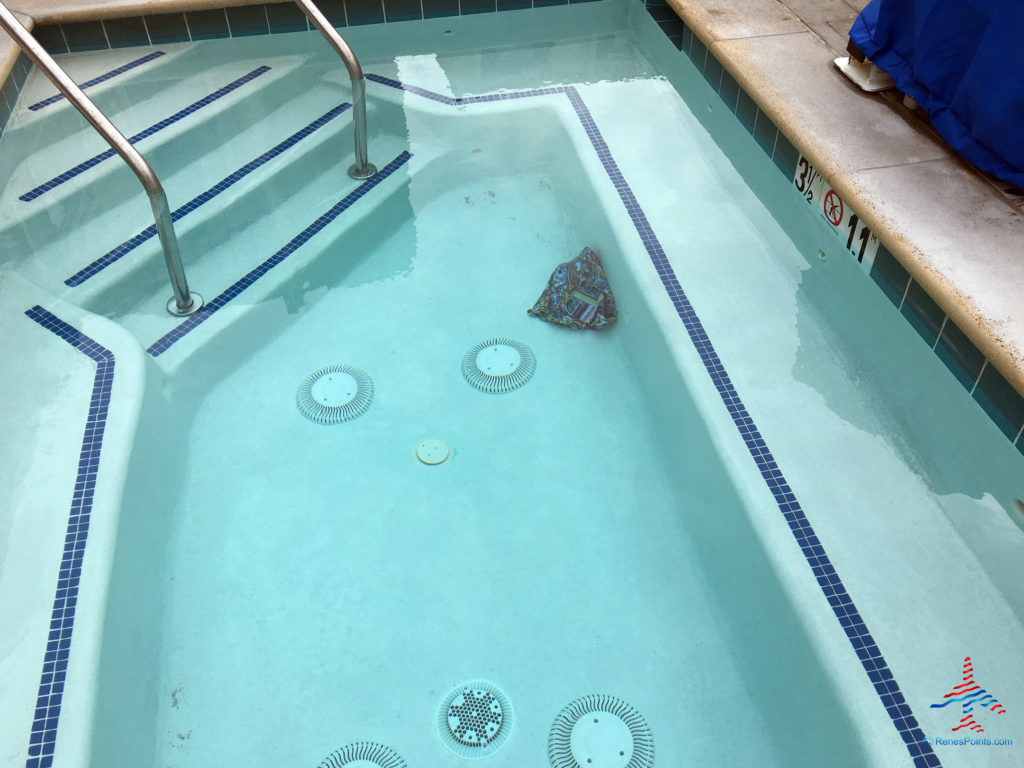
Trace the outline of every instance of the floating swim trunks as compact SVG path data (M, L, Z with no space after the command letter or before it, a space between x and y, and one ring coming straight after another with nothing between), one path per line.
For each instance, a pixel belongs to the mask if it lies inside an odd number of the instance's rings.
M589 328L598 329L605 328L615 320L617 315L615 300L598 255L588 247L584 248L574 260L560 264L552 273L547 287L528 313L548 322L577 329Z

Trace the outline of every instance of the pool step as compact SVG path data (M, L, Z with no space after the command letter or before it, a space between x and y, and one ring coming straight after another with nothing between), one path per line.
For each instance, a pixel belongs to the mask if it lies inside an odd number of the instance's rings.
M54 58L80 87L103 77L103 81L84 88L84 92L115 124L157 93L166 94L179 87L189 88L198 85L192 76L210 66L201 64L196 51L177 47L94 52ZM19 131L30 132L36 147L45 147L83 131L83 121L77 110L63 97L53 101L59 94L56 87L35 67L28 78L5 132L11 132L24 140ZM132 68L115 75L111 74L125 66Z
M306 84L301 71L286 68L260 67L219 71L212 81L215 85L193 101L186 100L194 94L176 93L176 99L154 115L151 109L144 121L124 122L120 127L127 137L149 134L137 142L137 147L164 183L176 170L208 155L222 154L222 147L242 131L258 125L267 113L288 102ZM11 227L21 226L28 242L41 243L54 238L66 220L87 221L123 200L141 195L140 184L131 169L115 155L95 132L86 129L28 158L13 171L3 202L3 220Z
M144 133L137 146L161 178L171 207L183 263L193 288L211 300L284 248L294 265L308 258L335 269L358 259L366 249L343 234L375 204L361 198L387 196L392 184L359 184L346 175L354 153L349 77L329 50L308 51L311 39L296 34L286 55L249 59L247 66L212 61L200 76L185 76L199 68L199 48L190 48L155 57L117 74L118 87L99 86L93 97L128 137ZM171 290L148 202L131 170L116 156L91 161L104 146L65 99L31 112L26 107L52 95L52 88L27 88L6 141L16 149L4 157L32 155L15 167L0 200L0 247L28 278L77 305L124 323L145 347L178 322L163 310ZM382 168L408 148L401 94L388 92L371 97L367 106L371 161ZM79 82L115 70L124 63L108 53L80 70ZM340 249L344 256L316 259L325 247ZM324 224L323 214L343 207ZM149 94L149 100L132 104L136 97ZM261 289L274 281L261 280Z
M280 141L268 138L256 149L249 148L250 159L186 200L176 197L171 206L191 207L196 200L203 203L175 223L183 263L193 283L193 273L224 243L255 222L295 221L304 219L303 205L311 205L355 184L345 173L352 156L351 109L334 107L306 122L312 104L307 104L301 121L294 115L275 115ZM142 294L167 292L167 279L159 243L155 235L139 242L139 235L151 225L152 217L141 205L129 211L125 205L107 215L94 229L96 248L85 258L80 251L74 264L61 278L72 289L67 298L94 307L103 314L124 312ZM373 106L369 110L370 124L376 127L369 136L374 158L383 158L401 131L382 132L382 126L389 123L396 128L401 115ZM259 167L241 174L268 150L281 147L305 131L307 135ZM322 109L325 98L322 92L315 101L316 112ZM187 168L170 180L175 185L180 175L189 176ZM57 253L66 252L66 246L58 244ZM304 122L291 133L291 127Z
M295 68L301 61L275 57L258 63L214 66L196 73L152 79L144 73L122 75L127 79L118 86L101 93L87 94L125 136L131 136L200 100L261 65L283 72ZM23 93L3 139L16 151L17 157L13 166L2 168L9 173L10 183L29 188L31 184L17 177L21 174L34 176L42 180L55 176L76 163L109 147L97 133L89 129L81 115L65 100L37 114L27 109L33 97ZM29 81L44 78L37 70L33 70Z
M306 294L335 285L373 249L373 244L389 235L390 225L381 212L396 207L409 210L404 137L379 135L373 143L384 173L367 182L355 182L344 175L324 174L276 207L271 215L249 221L212 250L202 254L187 267L191 287L203 295L208 304L234 296L228 309L216 312L216 321L198 331L206 338L245 310L278 291L284 291L284 306L290 314L306 301ZM137 276L115 287L92 293L83 303L91 310L118 320L148 348L182 323L182 319L170 317L163 309L169 295L167 281L156 258L137 267ZM384 278L395 267L384 265ZM411 264L413 253L407 253L407 267ZM278 314L282 305L275 303Z
M227 42L167 45L59 55L55 59L79 85L98 79L102 81L86 89L86 94L127 137L164 117L196 101L260 64L286 71L304 70L294 94L321 84L347 88L347 78L335 76L342 69L335 54L323 42L318 33L314 34L290 34L277 41L274 56L266 56L266 42L258 38L237 38ZM8 178L21 159L44 151L50 155L55 144L76 135L84 142L95 144L95 151L106 149L106 144L85 126L82 116L64 99L34 111L30 107L58 93L55 88L38 69L32 69L4 132L5 145L13 150L0 157L0 171ZM243 60L253 62L247 67L236 63ZM143 59L140 65L120 70Z
M188 250L202 251L223 238L224 225L215 214L234 198L234 204L257 195L255 208L244 209L245 216L261 212L259 202L270 201L277 196L286 196L293 185L281 184L279 178L294 179L299 168L306 172L302 157L315 156L313 172L328 166L323 160L332 157L335 142L331 137L334 132L344 130L331 122L351 109L351 105L344 103L337 105L223 177L185 202L178 200L171 212L179 242ZM124 258L140 257L135 251L157 236L152 221L144 220L140 225L140 230L84 266L64 281L65 285L78 287ZM213 224L210 242L197 241L195 233L202 228L210 229ZM122 234L120 230L108 234ZM272 162L284 156L278 163ZM236 184L241 186L231 191ZM329 125L333 131L325 130ZM150 249L143 249L142 255Z
M57 285L153 223L151 210L137 180L118 158L107 161L113 171L89 184L81 181L96 168L67 184L78 187L63 194L59 188L30 203L12 199L9 188L3 202L5 209L32 208L34 213L18 221L4 215L5 226L0 231L0 247L45 282ZM174 159L173 172L161 174L172 210L179 208L221 182L343 101L347 95L335 73L325 73L321 79L295 91L293 79L272 85L278 105L268 104L263 89L253 93L252 103L238 108L260 111L259 119L236 121L236 111L206 115L193 123L176 143L194 149L200 143L214 144L203 153L168 150L168 165ZM322 141L325 132L337 131L333 120L280 157L270 161L247 177L246 184L263 185L268 173L312 143ZM319 153L342 161L353 153L351 136L323 148ZM400 113L385 101L380 103L391 123L401 119ZM385 117L371 106L371 131ZM218 194L219 202L239 193L233 188L230 195ZM351 116L340 115L336 121L350 124ZM260 193L272 200L272 187ZM312 168L309 173L317 173L324 169ZM185 227L191 226L187 219L180 223ZM150 158L161 153L146 152Z

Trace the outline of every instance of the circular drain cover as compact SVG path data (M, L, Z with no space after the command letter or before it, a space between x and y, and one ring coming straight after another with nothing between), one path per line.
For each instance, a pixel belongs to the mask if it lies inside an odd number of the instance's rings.
M627 703L611 696L589 695L576 700L562 710L554 722L549 735L548 749L550 762L553 768L650 768L653 764L654 751L652 734L643 717Z
M522 356L516 347L502 343L489 345L478 352L475 361L478 370L482 373L491 377L505 375L517 369L521 363Z
M627 725L619 717L596 711L584 715L573 726L570 739L570 750L579 763L598 768L625 768L632 756L633 749L632 736Z
M338 371L323 374L313 381L310 392L312 398L323 407L330 408L339 407L350 403L355 396L358 389L358 383L354 376L346 372Z
M519 388L529 381L536 369L536 359L531 349L522 343L510 338L492 338L478 344L468 351L463 360L462 373L469 384L482 391L490 393L498 393L507 392Z
M450 445L443 439L436 437L428 437L419 441L415 447L415 454L418 459L425 464L432 465L436 465L444 462L450 457L451 451Z
M442 742L455 754L465 758L482 758L495 753L506 741L511 731L513 714L510 701L503 691L493 684L485 681L472 681L456 687L444 698L438 712L438 729Z
M333 424L356 418L368 409L373 397L373 383L367 374L358 368L346 365L333 365L316 371L305 379L299 386L296 397L297 406L304 417L321 424Z
M329 755L319 764L318 768L407 768L406 762L393 750L382 744L370 742L359 742L344 746Z

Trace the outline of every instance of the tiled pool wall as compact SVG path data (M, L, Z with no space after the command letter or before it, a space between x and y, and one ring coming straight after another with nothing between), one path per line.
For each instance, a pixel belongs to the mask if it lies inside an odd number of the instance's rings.
M30 59L22 52L17 57L11 70L7 75L0 90L0 136L6 126L13 112L17 99L33 65Z
M1003 434L1024 455L1024 399L882 243L868 272L876 284L990 417ZM33 33L49 52L56 54L229 37L302 31L311 28L303 12L293 3L264 4L38 26ZM787 178L792 180L801 154L692 30L664 0L643 0L647 11L678 50L687 55L722 100ZM319 0L318 5L335 27L340 27L561 5L592 0ZM0 132L6 124L32 65L24 54L20 54L4 83L0 103Z
M284 2L159 14L136 17L87 21L39 26L34 33L50 53L63 53L117 48L133 46L302 31L313 28L297 4ZM317 0L316 4L335 27L414 20L590 2L595 0Z
M58 54L202 40L312 30L312 25L298 6L290 1L213 9L188 11L37 26L31 32L50 54ZM316 4L332 24L339 28L369 24L416 20L592 2L596 0L316 0ZM7 123L32 64L29 58L22 53L3 86L0 101L0 136Z
M1024 399L956 324L881 242L868 272L879 288L989 416L992 421L1019 451L1024 455ZM644 0L646 10L677 49L688 56L724 104L738 119L787 180L793 180L801 154L794 144L773 122L693 31L664 0Z

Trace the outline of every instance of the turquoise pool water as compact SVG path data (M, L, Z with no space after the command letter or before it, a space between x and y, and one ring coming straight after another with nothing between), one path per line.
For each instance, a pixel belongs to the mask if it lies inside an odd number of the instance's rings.
M653 406L644 393L643 377L672 377L671 363L645 368L628 351L655 333L628 274L614 259L616 247L569 138L550 105L476 115L407 115L414 158L427 153L422 136L445 138L428 165L412 168L408 185L364 224L366 240L338 244L356 263L320 263L293 276L280 293L293 298L291 316L279 302L277 331L243 356L212 346L224 373L196 406L178 502L170 509L165 608L158 668L157 763L197 765L230 760L268 766L296 760L313 762L343 743L361 738L389 744L411 762L450 762L432 724L441 696L460 681L481 678L501 684L516 710L515 733L492 759L506 765L543 763L553 715L579 695L609 692L641 708L655 734L658 763L681 764L711 757L791 765L838 741L857 751L842 729L843 716L810 649L751 679L739 657L802 642L791 626L756 650L742 639L737 617L752 607L704 571L691 532L693 507L710 505L734 519L742 514L711 444L698 426ZM525 313L555 265L585 242L605 253L625 313L619 328L581 334L544 324ZM336 361L358 365L375 379L375 403L357 420L325 428L300 418L293 402L296 385L314 369ZM537 373L522 389L499 396L470 389L458 369L467 349L493 335L528 343L537 357ZM819 682L800 711L817 724L816 748L789 730L751 688L778 688L790 674ZM736 561L732 580L759 580L758 598L789 612L765 565ZM430 468L413 457L414 443L428 435L441 435L455 450L449 462ZM676 723L693 719L710 700L730 715L680 740ZM689 481L674 472L678 453L664 451L665 440L679 441Z
M790 185L684 67L667 63L665 42L627 5L507 14L506 26L474 18L350 30L366 71L423 89L402 91L379 79L369 85L372 161L400 160L383 179L209 318L159 349L180 322L161 313L168 288L150 240L74 287L62 282L139 232L148 220L127 176L114 167L54 189L48 208L27 214L13 199L88 154L69 116L17 116L4 141L27 151L54 140L65 149L11 165L0 210L13 212L3 235L18 274L125 328L148 355L141 422L127 466L96 676L97 694L78 710L91 725L89 755L60 755L66 764L196 766L229 761L252 766L316 763L341 746L364 740L389 745L411 765L457 764L437 735L437 711L446 692L467 680L491 680L509 696L515 715L509 740L489 761L503 765L545 764L552 721L573 699L597 693L618 697L639 711L652 729L658 765L889 765L911 760L704 370L570 97L563 91L493 102L446 104L443 99L571 85L614 157L736 385L928 732L948 726L928 710L968 644L1010 681L1019 673L990 630L1019 631L1010 568L1021 543L1003 508L1019 483L1020 460L849 259L789 202ZM315 37L297 35L170 46L160 65L101 95L140 131L155 119L128 104L154 82L168 85L153 114L170 113L264 65L272 68L170 129L153 156L175 206L193 198L345 100L344 79ZM351 148L347 114L341 114L181 220L179 232L192 286L211 300L277 253L355 188L342 174ZM613 330L582 334L555 328L525 315L555 266L585 245L602 253L622 315ZM359 419L330 427L309 423L295 408L295 390L308 373L335 362L359 366L374 378L375 401ZM516 338L535 351L538 372L521 390L493 396L469 388L458 370L468 348L495 335ZM417 440L434 434L453 445L449 461L426 467L412 453ZM917 572L958 557L970 565L905 588L916 609L890 597ZM983 578L989 591L956 607L968 620L952 631L937 596L970 595ZM74 56L68 66L101 69L124 53ZM977 449L966 452L941 437L952 430ZM1003 683L1000 699L1014 712L1013 686ZM907 542L918 543L913 557L892 557ZM184 444L166 441L186 425Z

